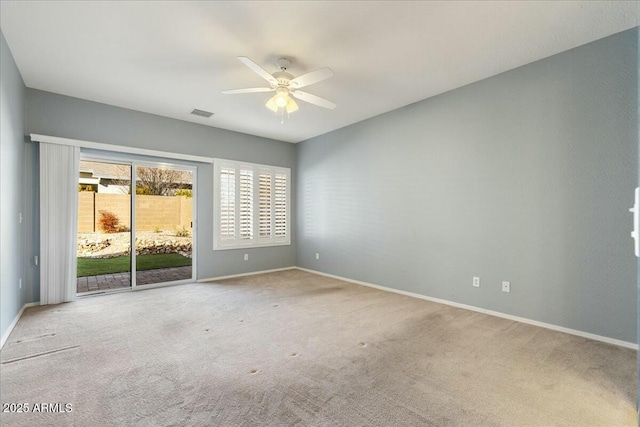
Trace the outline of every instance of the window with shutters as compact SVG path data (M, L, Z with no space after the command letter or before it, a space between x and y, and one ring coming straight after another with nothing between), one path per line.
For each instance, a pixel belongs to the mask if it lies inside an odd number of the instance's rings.
M218 159L214 159L214 189L215 193L214 204L214 246L215 250L265 246L290 245L290 169Z

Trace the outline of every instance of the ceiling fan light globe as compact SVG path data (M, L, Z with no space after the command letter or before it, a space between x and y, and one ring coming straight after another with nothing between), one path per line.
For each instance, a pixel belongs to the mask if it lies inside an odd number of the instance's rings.
M287 106L288 102L288 97L286 96L278 95L276 98L276 105L279 107L283 107Z
M277 113L278 109L278 106L276 102L278 95L275 95L269 99L265 105L266 105L266 107L275 113Z
M288 114L292 113L298 110L299 108L297 104L292 98L288 97L286 98L288 98L286 106L286 110Z

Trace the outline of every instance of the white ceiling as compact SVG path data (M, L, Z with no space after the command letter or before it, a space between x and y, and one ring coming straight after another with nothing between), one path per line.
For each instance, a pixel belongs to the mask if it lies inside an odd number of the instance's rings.
M466 2L444 1L418 2L311 1L281 2L194 2L0 1L0 25L27 86L38 89L188 121L295 143L496 74L639 25L637 1L542 1ZM295 60L289 71L296 76L325 66L334 69L335 77L304 89L339 104L333 112L299 101L300 107L283 125L264 105L271 93L223 95L220 90L260 86L266 83L235 58L246 55L271 72L276 71L275 59L284 55ZM216 113L210 120L188 114L194 107Z

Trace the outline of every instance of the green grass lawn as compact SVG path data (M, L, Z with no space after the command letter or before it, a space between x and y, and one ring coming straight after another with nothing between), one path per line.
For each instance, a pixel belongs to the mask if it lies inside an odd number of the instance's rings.
M81 277L117 273L130 271L130 256L121 256L119 257L97 259L99 258L87 258L77 257L77 276ZM173 254L139 255L136 257L137 271L177 267L192 265L192 260L179 254L171 253Z

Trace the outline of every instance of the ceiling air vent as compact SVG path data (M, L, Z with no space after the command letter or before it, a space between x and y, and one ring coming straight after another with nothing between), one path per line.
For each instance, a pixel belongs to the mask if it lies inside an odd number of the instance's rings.
M193 109L190 114L197 116L206 118L210 118L214 113L202 110L197 109Z

